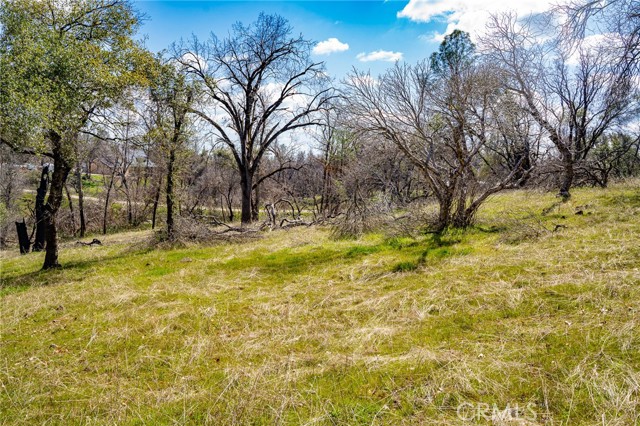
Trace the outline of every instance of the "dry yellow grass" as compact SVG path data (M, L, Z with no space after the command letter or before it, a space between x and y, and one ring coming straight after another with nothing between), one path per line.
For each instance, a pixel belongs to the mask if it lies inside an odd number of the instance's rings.
M560 204L549 194L516 191L494 197L481 212L477 229L449 233L439 242L429 236L392 239L370 234L357 241L332 241L326 228L305 228L266 233L260 241L148 251L141 242L151 236L145 231L105 237L103 247L77 247L68 243L61 249L62 270L40 273L41 256L2 253L2 294L0 387L0 419L8 424L465 424L464 415L481 424L631 425L640 422L640 303L640 188L636 180L606 190L580 189L569 204ZM507 420L491 410L520 406L519 421ZM556 223L567 226L552 233Z

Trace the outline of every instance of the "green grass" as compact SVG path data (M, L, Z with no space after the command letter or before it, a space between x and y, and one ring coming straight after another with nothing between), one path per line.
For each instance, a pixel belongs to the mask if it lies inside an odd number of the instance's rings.
M97 174L92 174L88 176L86 174L82 174L82 188L84 196L91 197L98 197L105 191L104 176Z
M0 419L7 424L340 424L466 424L455 411L460 404L533 407L536 417L519 423L479 419L478 424L631 425L640 423L640 185L631 182L605 190L577 189L570 203L561 204L550 194L519 191L494 196L481 211L475 228L441 237L391 238L372 233L358 240L331 240L327 228L303 228L265 233L261 239L239 243L160 250L147 249L150 232L125 232L103 238L103 247L77 247L68 242L61 249L62 270L39 272L43 255L2 253L0 400Z

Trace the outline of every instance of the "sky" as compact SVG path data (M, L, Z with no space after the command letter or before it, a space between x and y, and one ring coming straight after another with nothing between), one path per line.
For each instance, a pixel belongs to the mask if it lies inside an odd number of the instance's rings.
M369 0L343 1L320 0L252 1L227 0L191 1L139 1L135 2L139 10L147 16L139 35L146 37L146 46L155 52L167 49L174 41L191 38L194 34L198 39L205 40L213 33L220 38L227 36L233 23L240 21L247 25L256 20L260 12L279 14L289 20L295 34L302 34L305 38L314 42L313 58L317 61L324 61L329 74L338 79L344 78L353 67L378 75L398 60L414 63L427 57L437 49L444 36L455 29L461 29L471 33L474 38L484 29L489 13L513 11L521 16L544 11L550 2L546 0Z

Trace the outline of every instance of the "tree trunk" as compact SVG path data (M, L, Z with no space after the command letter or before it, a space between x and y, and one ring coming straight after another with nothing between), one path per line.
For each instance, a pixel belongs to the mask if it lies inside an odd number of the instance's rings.
M562 162L563 170L562 179L559 192L559 196L566 202L571 196L570 191L573 181L574 177L574 164L573 159L571 153L567 151L568 152L562 152Z
M79 163L75 173L77 182L76 190L78 194L78 204L80 224L80 234L79 234L81 238L85 236L86 228L86 223L84 211L84 201L82 181L82 176Z
M45 206L46 240L46 249L43 270L59 267L58 258L58 247L56 221L56 217L62 201L64 186L70 169L58 154L54 158L54 170L52 176L48 200Z
M28 235L26 223L25 223L24 218L22 222L15 222L18 238L20 250L20 254L25 254L29 253L31 243Z
M458 206L457 212L453 221L453 226L457 228L461 228L463 229L469 227L473 222L475 214L477 210L477 206L472 203L469 207L463 206L462 207Z
M451 218L451 208L452 200L451 202L452 195L448 196L445 196L438 198L439 210L438 217L437 221L435 225L435 232L439 233L443 232L450 224Z
M527 171L531 170L531 155L529 146L525 143L524 147L522 149L516 156L515 167L517 167L517 170L514 176L514 180L517 181L520 187L524 187L529 179Z
M126 202L127 206L127 222L129 226L133 226L133 211L132 204L129 187L128 188L128 183L125 172L122 175L122 184L125 189Z
M231 195L233 189L229 187L226 199L228 211L229 213L229 222L233 222L234 218L234 214Z
M452 223L453 226L457 228L465 228L467 223L466 214L466 205L467 191L464 182L461 182L459 189L459 192L455 206Z
M64 189L68 200L70 213L71 214L72 224L73 228L72 233L74 236L76 233L76 228L75 215L74 213L72 200L68 187L65 182Z
M42 170L41 175L40 183L36 193L35 208L36 232L33 248L34 252L42 251L45 247L46 237L45 204L45 200L49 184L49 166L45 165Z
M242 195L241 212L241 221L242 225L250 224L252 221L252 183L253 177L249 170L245 169L240 171L241 177L241 191Z
M152 212L152 229L155 229L157 215L157 211L159 203L159 199L161 194L162 181L162 177L158 182L158 184L154 200Z
M259 186L256 186L251 202L252 204L251 215L252 221L258 221L259 219Z
M173 216L174 204L174 198L173 189L174 185L173 178L173 171L175 160L175 149L171 149L169 154L169 158L167 170L166 200L167 208L166 224L167 228L167 236L169 240L174 239L174 220Z
M327 214L326 213L329 200L329 195L331 187L331 181L330 166L329 162L331 157L330 158L331 146L331 139L329 138L326 143L323 155L323 167L322 186L322 190L320 202L319 213L326 218Z

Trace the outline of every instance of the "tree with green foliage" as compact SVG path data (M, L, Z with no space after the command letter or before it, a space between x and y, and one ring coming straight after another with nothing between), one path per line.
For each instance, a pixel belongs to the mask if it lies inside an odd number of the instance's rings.
M43 270L59 266L56 224L56 216L62 201L64 184L75 162L76 145L80 142L79 135L99 112L110 106L127 88L144 80L140 70L148 69L152 58L133 38L141 20L129 0L3 0L0 6L0 141L18 152L45 156L51 159L54 166L49 194L45 208L45 220L47 225L46 252Z
M469 33L456 29L450 34L446 35L444 39L441 43L437 52L432 53L430 60L431 69L438 75L443 76L458 76L467 68L473 64L475 52L475 46L470 37Z
M175 240L175 223L174 216L176 203L175 193L177 169L180 157L184 152L189 139L189 130L190 120L187 114L193 104L198 84L188 82L183 74L175 67L176 63L170 61L164 63L153 80L150 92L151 102L148 107L148 117L145 121L148 127L147 137L159 150L165 162L166 187L165 188L167 213L166 218L166 231L168 240Z

